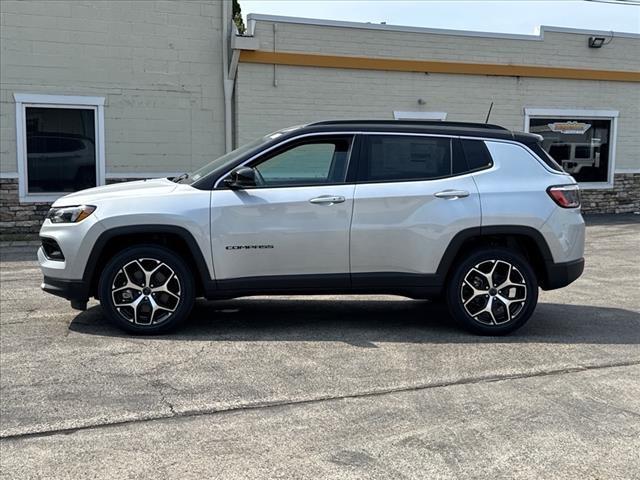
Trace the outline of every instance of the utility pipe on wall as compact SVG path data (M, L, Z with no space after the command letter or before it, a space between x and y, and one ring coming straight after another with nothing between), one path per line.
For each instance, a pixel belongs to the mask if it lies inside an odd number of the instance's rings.
M230 2L224 0L221 2L222 12L222 65L224 102L224 119L225 141L225 154L232 150L232 133L231 102L233 91L233 80L229 81L229 28L231 17L229 10Z

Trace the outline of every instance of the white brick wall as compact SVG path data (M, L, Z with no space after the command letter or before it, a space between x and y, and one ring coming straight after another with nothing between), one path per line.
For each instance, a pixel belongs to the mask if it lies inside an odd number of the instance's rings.
M517 130L523 130L524 107L619 110L616 168L640 169L640 87L639 83L417 73L278 66L274 69L278 84L275 88L273 66L240 63L236 93L237 137L240 143L285 126L332 118L393 118L393 111L444 111L448 113L447 120L484 121L490 102L495 102L490 121ZM600 50L587 49L587 35L546 32L544 41L497 39L409 33L277 23L276 50L360 56L378 56L412 59L507 63L615 70L640 70L640 39L618 38ZM273 22L258 21L255 31L263 50L273 51ZM418 105L418 97L426 100L426 105Z
M109 174L189 171L216 157L224 151L224 125L221 57L221 5L218 0L184 1L28 1L1 0L0 5L0 59L0 173L16 172L15 123L14 92L106 96L105 113L106 169Z

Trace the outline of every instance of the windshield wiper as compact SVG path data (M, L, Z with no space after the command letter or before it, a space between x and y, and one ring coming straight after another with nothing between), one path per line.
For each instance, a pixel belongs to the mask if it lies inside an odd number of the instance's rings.
M178 183L183 180L187 179L189 176L189 174L188 173L184 173L172 179L172 181L176 183Z

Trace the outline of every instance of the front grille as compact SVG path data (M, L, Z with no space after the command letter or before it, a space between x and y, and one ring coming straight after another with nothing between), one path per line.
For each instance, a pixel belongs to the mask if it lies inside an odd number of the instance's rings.
M53 239L49 238L41 238L42 246L45 256L50 260L60 261L64 261L65 258L60 247L57 242Z

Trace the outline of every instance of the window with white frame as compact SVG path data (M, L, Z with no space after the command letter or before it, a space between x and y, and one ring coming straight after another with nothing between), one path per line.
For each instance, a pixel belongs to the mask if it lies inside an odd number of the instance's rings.
M64 194L96 186L104 183L105 170L104 157L104 97L96 97L29 94L14 94L16 105L17 154L19 181L19 192L21 201L52 201Z
M445 121L447 116L447 112L423 111L394 111L394 120L418 120L441 121Z
M586 188L605 188L613 186L613 178L615 161L616 128L618 112L605 110L572 110L525 108L525 131L541 135L543 139L543 148L569 173Z

